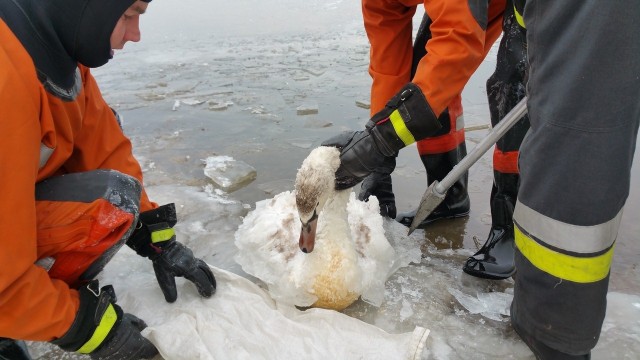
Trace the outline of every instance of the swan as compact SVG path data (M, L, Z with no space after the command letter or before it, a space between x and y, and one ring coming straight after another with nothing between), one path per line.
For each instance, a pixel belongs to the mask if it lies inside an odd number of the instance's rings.
M235 258L245 272L259 279L266 284L271 295L277 301L301 307L318 307L337 310L343 310L360 298L376 306L381 305L384 295L384 284L391 274L396 256L395 252L385 236L382 218L379 214L379 205L376 197L371 197L368 202L358 201L351 189L339 191L334 190L335 172L340 164L339 149L322 146L312 150L297 172L294 191L286 191L266 200L258 202L255 209L247 214L234 236L238 252Z

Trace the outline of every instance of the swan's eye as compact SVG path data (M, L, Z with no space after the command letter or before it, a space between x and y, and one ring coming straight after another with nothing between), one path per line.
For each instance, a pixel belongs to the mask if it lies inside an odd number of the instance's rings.
M310 222L317 219L318 217L317 212L314 208L314 212L312 216L309 220L309 222Z
M303 226L303 227L308 226L309 226L309 222L310 223L318 218L317 212L314 208L314 211L310 219L306 222L304 222L301 218L300 220Z

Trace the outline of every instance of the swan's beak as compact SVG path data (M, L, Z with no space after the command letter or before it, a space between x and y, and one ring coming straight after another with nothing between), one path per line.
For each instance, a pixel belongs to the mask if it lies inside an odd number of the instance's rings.
M307 223L302 223L301 233L299 240L299 246L302 252L308 253L312 252L314 248L317 224L318 219L317 216L313 216Z

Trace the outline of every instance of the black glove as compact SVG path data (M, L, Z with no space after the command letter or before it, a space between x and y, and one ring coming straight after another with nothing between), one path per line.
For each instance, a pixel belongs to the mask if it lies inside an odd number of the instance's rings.
M377 197L379 203L380 215L388 218L395 219L397 212L395 201L395 196L393 192L391 175L387 173L373 172L363 180L358 196L358 200L367 201L372 195ZM395 158L386 158L394 160L390 167L395 168Z
M389 165L393 161L388 158L396 156L399 150L416 141L421 140L433 134L442 127L419 87L410 82L399 91L386 105L384 109L374 115L367 124L365 130L345 133L338 135L323 142L322 146L334 146L341 150L340 158L341 162L340 166L336 172L336 190L342 190L354 186L374 171L382 173L391 173L394 169Z
M378 148L373 138L368 130L363 131L345 132L328 139L321 144L324 146L332 146L337 148L341 151L340 156L341 163L335 174L336 178L335 185L336 190L342 190L350 188L358 184L373 171L387 173L394 170L384 165L389 163L388 158L393 158L384 155Z
M108 285L100 288L97 280L92 280L86 285L79 289L80 299L80 306L75 319L69 330L61 338L51 341L64 350L87 354L94 360L120 360L149 359L155 356L158 352L154 345L139 333L146 327L145 322L131 314L123 313L122 309L116 304L117 300L112 286Z
M141 213L136 229L126 243L140 255L147 257L152 260L154 271L159 285L167 302L174 302L177 298L177 293L175 277L184 277L195 284L200 295L207 298L213 295L216 289L216 280L208 265L202 260L194 257L191 250L175 240L175 234L173 228L177 221L175 206L171 203L146 212Z

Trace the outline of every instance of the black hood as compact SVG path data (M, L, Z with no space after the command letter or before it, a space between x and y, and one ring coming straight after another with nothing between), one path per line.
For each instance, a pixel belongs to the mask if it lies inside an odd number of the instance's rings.
M0 0L0 17L4 20L32 57L40 79L49 91L66 100L73 100L78 86L77 63L90 67L98 67L106 64L111 57L110 37L119 19L136 0Z

